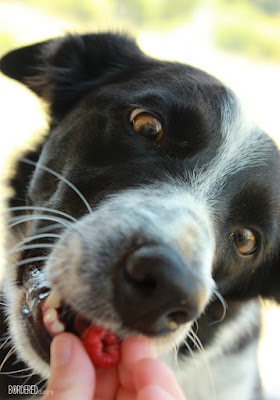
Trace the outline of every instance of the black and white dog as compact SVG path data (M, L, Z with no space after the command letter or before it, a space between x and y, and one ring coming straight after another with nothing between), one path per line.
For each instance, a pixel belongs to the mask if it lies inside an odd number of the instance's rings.
M271 139L245 116L235 95L215 78L193 67L173 62L158 61L143 54L132 39L119 35L107 33L69 36L15 50L3 57L0 67L3 73L25 84L50 104L50 131L43 142L17 162L10 184L15 192L10 200L7 261L2 288L6 308L2 315L1 331L5 345L1 346L0 399L8 398L8 385L37 383L49 377L49 348L52 336L64 330L75 332L75 322L81 315L90 322L110 329L122 338L136 334L149 335L163 359L171 366L189 400L256 400L262 398L257 359L257 350L260 327L259 297L280 299L279 220L280 189L279 180L279 151ZM46 302L51 315L45 315Z

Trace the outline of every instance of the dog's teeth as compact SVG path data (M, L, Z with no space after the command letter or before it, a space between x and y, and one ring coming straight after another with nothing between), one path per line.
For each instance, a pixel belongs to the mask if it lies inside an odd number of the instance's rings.
M61 297L57 291L53 289L47 298L44 304L44 307L49 308L57 308L61 306L62 305L62 301Z
M65 329L65 328L63 324L57 320L51 325L51 330L53 335L63 332Z
M48 308L46 306L44 311L43 309L43 322L46 329L53 338L56 334L63 332L64 330L65 332L65 325L60 321L59 320L59 316L58 311L54 308Z
M54 322L57 321L58 317L57 312L54 308L49 308L45 313L43 317L43 320L45 324L49 324Z

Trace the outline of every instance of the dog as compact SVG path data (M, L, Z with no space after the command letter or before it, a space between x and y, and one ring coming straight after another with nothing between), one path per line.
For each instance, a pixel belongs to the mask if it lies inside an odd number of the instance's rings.
M109 329L122 339L140 333L151 339L159 355L172 369L188 400L258 400L263 397L256 358L261 327L260 298L280 300L279 231L279 151L273 140L246 116L235 94L214 77L189 65L157 60L144 54L129 36L105 33L66 36L27 46L10 52L2 58L0 68L4 74L26 85L49 105L50 128L41 143L27 151L16 162L9 184L15 193L9 198L8 215L7 261L2 284L3 308L1 312L1 399L9 398L9 388L37 388L39 395L49 376L49 348L52 337L64 330L77 333L75 322L79 319ZM53 310L50 323L46 317L46 308ZM31 395L23 390L18 397Z

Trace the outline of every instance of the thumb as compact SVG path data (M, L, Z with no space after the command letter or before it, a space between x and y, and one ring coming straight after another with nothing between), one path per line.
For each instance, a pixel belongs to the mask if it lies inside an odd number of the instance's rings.
M51 346L51 373L49 381L45 391L46 393L42 400L66 400L73 399L92 400L94 395L95 383L95 370L80 340L74 335L67 333L58 334L52 341Z

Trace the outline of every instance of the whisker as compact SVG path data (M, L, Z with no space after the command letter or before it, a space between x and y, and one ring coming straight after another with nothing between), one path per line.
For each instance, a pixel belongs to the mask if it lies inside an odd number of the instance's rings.
M195 320L194 323L196 330L195 334L196 333L198 332L199 326L197 320Z
M42 393L44 390L45 392L45 390L47 386L48 382L47 380L41 388Z
M45 394L45 391L47 387L48 382L46 379L46 382L40 387L40 391L39 393L47 396L48 398L49 394L51 396L54 394L52 390L48 393L46 392ZM37 388L42 382L42 380L41 380L36 383ZM37 395L35 394L35 392L31 397L30 399L34 398L32 397Z
M10 371L0 372L0 375L10 374L11 375L16 374L18 373L27 371L32 370L32 367L27 367L29 368L25 368L14 371ZM24 376L19 376L22 377L26 377ZM29 374L28 376L30 376Z
M55 176L59 179L65 183L78 195L85 205L91 215L92 211L92 210L88 202L84 196L74 184L73 184L67 179L60 174L49 168L43 165L38 163L39 162L34 162L25 158L21 158L21 161L33 166L37 167L35 168L40 168L51 174Z
M16 211L29 211L27 210L34 211L44 211L52 213L63 216L75 222L78 220L67 213L61 211L46 207L28 206L18 206L16 207L11 207L6 209L5 212Z
M36 385L38 388L40 384L46 380L47 379L44 378L40 379L37 383L36 381ZM46 382L41 389L42 390L44 390L45 386L46 388L47 383L48 382ZM35 395L37 394L35 394L31 396L31 398Z
M14 366L22 362L22 360L18 358L14 359L16 360L10 365Z
M17 262L15 266L17 267L21 267L20 266L34 262L42 261L46 261L50 258L46 256L36 256L38 257L33 257L21 260L18 262Z
M11 337L10 333L5 333L4 335L3 333L1 340L0 338L0 342L4 341L5 340L9 337L9 338ZM9 316L8 318L8 316L4 316L4 323L7 323L8 321ZM5 306L9 305L7 304L9 303L5 304Z
M179 369L178 359L179 347L178 345L175 345L172 350L174 357L174 362L177 369Z
M67 227L71 226L71 223L61 218L60 218L53 216L48 216L44 214L34 214L27 216L23 216L15 217L10 219L10 222L13 222L7 227L10 228L22 223L27 222L34 220L42 220L53 221L58 223Z
M22 386L26 385L29 380L33 375L34 377L34 372L32 375L31 373L23 383Z
M206 353L205 352L204 348L200 340L196 334L192 329L190 329L189 334L192 335L188 337L192 340L192 341L195 346L196 346L199 351L200 349L202 353Z
M54 244L42 243L38 243L36 244L32 244L20 247L15 251L22 251L34 249L47 248L51 248L49 249L56 247ZM11 254L11 251L9 251L8 254Z
M57 229L61 229L61 224L59 223L57 224L49 225L45 227L39 229L37 232L39 234L47 233L53 230Z
M214 289L213 292L213 293L218 299L221 303L223 308L223 312L222 316L219 320L215 321L208 325L210 326L214 325L223 321L226 315L227 310L228 306L225 300L221 294L220 294L218 290Z
M191 340L198 350L201 355L205 365L207 371L209 376L210 383L212 395L211 397L214 399L216 398L216 390L214 380L209 361L208 360L203 346L202 343L199 338L191 328L188 333L188 336L190 340Z
M19 375L20 376L8 374L5 375L14 379L18 379L27 378L29 379L30 378L35 375L33 374L35 373L29 373L31 374Z
M8 353L7 353L0 366L0 372L1 372L3 367L12 354L15 352L15 348L14 347L10 349Z
M60 239L61 237L61 235L57 234L48 233L44 234L39 234L33 235L21 240L20 242L9 250L8 254L15 252L13 251L21 250L21 246L24 245L29 242L37 240L43 238L55 238Z
M11 336L8 336L1 345L0 348L0 350L6 346L9 342L11 340Z
M25 258L27 259L22 259L15 264L15 267L19 267L23 265L32 263L33 262L47 261L49 260L49 256L34 256L36 257ZM53 258L55 257L51 258L55 261L61 262L64 261L60 258ZM68 269L68 264L67 267L66 265L67 269Z
M194 355L193 351L190 346L185 339L183 342L185 346L186 346L192 357L194 357ZM189 335L188 336L189 338Z

